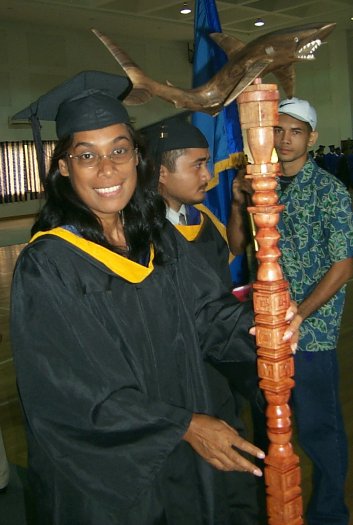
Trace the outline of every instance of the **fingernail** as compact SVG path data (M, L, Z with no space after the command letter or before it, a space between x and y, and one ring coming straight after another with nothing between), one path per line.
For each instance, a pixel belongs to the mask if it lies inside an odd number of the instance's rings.
M263 451L259 451L261 452L257 453L257 457L260 459L266 458L265 457L265 453Z
M258 477L262 477L263 474L261 470L257 468L253 471L253 474Z
M285 320L288 321L294 318L294 312L290 311L288 312L286 312Z
M291 349L293 354L295 354L298 346L297 343L293 343L292 345L291 343Z
M293 332L291 330L287 330L284 334L283 337L283 341L287 341L290 340L293 335Z

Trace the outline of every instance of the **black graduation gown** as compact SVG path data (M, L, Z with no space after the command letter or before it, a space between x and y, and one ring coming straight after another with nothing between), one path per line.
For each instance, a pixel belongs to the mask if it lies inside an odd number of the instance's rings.
M177 229L191 245L191 249L199 253L221 279L226 288L230 290L233 288L229 263L230 251L227 243L220 230L221 224L217 224L218 220L213 214L208 211L207 214L203 212L204 206L197 206L203 219L199 225L176 225ZM245 361L239 366L229 366L229 364L217 363L217 369L226 377L230 380L234 394L239 393L255 405L260 404L260 412L263 412L263 398L258 386L258 379L256 363L249 361ZM263 415L261 418L261 423L264 427L264 432L266 432L266 426ZM241 425L238 421L237 429L242 431ZM237 406L239 401L235 401Z
M201 223L197 225L175 225L179 231L190 243L193 249L197 250L214 270L221 279L228 290L232 290L233 286L229 263L230 253L228 245L225 239L214 221L217 221L216 217L211 214L207 215L203 212L201 207L200 211L202 219ZM225 227L219 223L219 226Z
M226 495L231 492L232 473L219 472L198 456L182 438L194 412L217 415L210 390L204 359L239 361L254 359L254 341L247 331L253 323L251 305L234 300L202 260L189 256L187 243L168 226L163 239L169 261L163 266L141 266L62 229L38 238L22 251L15 269L11 299L11 336L19 390L24 412L28 441L31 482L39 505L37 523L48 525L225 525L237 522L231 517Z

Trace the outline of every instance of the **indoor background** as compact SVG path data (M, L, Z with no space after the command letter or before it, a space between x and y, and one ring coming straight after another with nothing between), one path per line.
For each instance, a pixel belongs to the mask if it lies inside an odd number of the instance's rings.
M0 143L33 139L30 128L24 121L18 124L11 121L12 116L44 93L82 70L102 70L107 72L124 74L120 67L89 29L94 27L109 35L151 78L163 82L167 80L179 87L190 88L192 79L193 27L193 2L186 2L192 10L190 14L182 15L179 10L185 2L160 0L0 0ZM352 138L353 104L353 0L229 0L216 2L223 31L246 42L271 31L314 22L337 22L337 27L317 52L317 59L311 63L297 64L295 96L309 99L318 111L319 143L340 145L341 140ZM38 201L31 199L24 202L0 203L0 332L3 338L0 348L0 423L4 428L4 435L10 461L19 468L26 465L26 447L19 408L8 333L8 300L12 269L21 243L27 241L34 214L38 208ZM351 419L353 408L350 373L352 363L351 359L353 286L351 281L348 286L348 296L339 348L342 368L342 395L352 451L353 429ZM145 105L129 107L136 128L148 126L179 111L171 105L156 98ZM54 124L44 122L42 130L43 140L55 140ZM353 507L353 480L351 472L347 491L349 502ZM310 474L303 457L304 496ZM266 25L256 28L254 22L261 17ZM274 83L275 79L269 75L262 81ZM18 501L19 512L23 502Z

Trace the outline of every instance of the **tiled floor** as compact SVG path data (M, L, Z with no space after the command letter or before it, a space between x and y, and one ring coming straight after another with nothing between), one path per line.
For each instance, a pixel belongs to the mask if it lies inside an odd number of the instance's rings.
M22 466L26 466L26 452L25 437L16 387L15 376L12 359L9 337L9 329L8 325L9 317L9 304L10 286L13 269L18 255L23 245L14 245L0 248L0 332L2 336L2 340L0 344L0 424L3 432L8 458L10 462Z

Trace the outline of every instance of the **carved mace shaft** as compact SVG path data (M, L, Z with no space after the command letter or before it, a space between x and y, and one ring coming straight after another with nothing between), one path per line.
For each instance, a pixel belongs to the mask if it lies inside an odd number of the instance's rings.
M290 304L288 284L284 279L278 260L281 253L277 245L280 236L276 228L283 206L279 205L276 190L279 165L271 163L272 152L274 147L273 126L278 124L278 109L279 93L275 84L262 84L260 79L256 79L255 83L244 90L237 100L242 130L246 133L248 145L255 164L247 166L247 178L251 178L253 191L252 205L247 210L252 214L257 232L255 237L259 247L256 255L258 262L257 279L253 285L254 292L253 297L255 317L259 383L268 403L266 412L267 420L267 432L270 442L268 453L265 459L265 477L268 520L269 525L301 525L303 509L300 484L301 476L298 456L294 454L291 442L292 432L289 403L290 393L294 385L294 363L289 343L284 343L282 339L286 326L285 313Z

